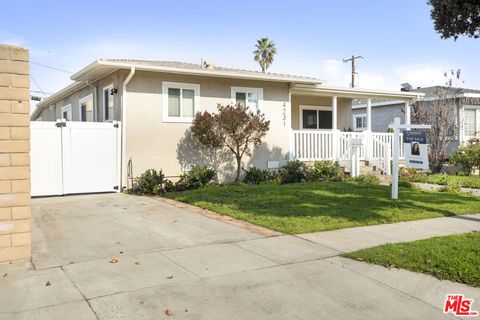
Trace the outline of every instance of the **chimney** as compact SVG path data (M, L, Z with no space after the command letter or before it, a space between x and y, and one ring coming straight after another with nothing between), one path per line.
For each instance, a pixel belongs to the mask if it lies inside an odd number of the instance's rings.
M402 83L401 86L401 91L404 92L408 92L412 90L413 89L412 85L411 85L408 83Z

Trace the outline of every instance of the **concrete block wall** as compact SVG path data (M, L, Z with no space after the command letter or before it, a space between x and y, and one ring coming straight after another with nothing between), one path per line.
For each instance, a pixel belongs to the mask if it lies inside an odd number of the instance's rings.
M31 254L30 193L30 157L29 152L30 148L29 91L29 55L28 50L22 48L0 44L0 262L29 259Z

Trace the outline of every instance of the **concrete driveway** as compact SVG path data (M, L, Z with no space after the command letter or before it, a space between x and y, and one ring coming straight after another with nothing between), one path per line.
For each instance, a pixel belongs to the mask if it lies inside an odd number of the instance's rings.
M402 270L389 270L384 268L337 257L339 252L330 246L294 236L264 237L260 235L153 199L119 194L103 194L39 199L33 200L33 263L18 263L0 266L0 319L244 319L435 319L452 317L442 313L443 301L446 293L464 293L467 297L480 299L480 290Z

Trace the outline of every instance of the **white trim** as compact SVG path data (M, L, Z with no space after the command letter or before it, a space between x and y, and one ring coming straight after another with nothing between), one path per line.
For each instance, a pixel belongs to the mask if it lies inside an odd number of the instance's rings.
M330 131L334 130L332 128L328 129L304 129L303 126L303 110L314 110L319 111L317 110L327 111L331 111L332 113L332 119L333 117L333 107L331 106L323 106L303 105L299 105L299 126L300 130L306 130L325 131ZM318 118L317 120L317 127L318 125Z
M171 82L163 81L162 84L162 117L163 122L180 123L191 123L194 118L196 113L200 111L200 84L188 83ZM180 106L180 116L178 117L168 116L168 88L181 89ZM183 90L194 90L194 116L188 117L183 116L183 102L182 95Z
M353 119L353 125L354 131L366 131L368 126L366 127L364 127L358 128L356 124L356 119L359 118L367 118L367 114L366 113L362 113L360 114L354 114L352 115ZM366 119L367 121L369 120L367 119Z
M67 121L73 121L72 106L73 105L69 104L64 106L61 108L61 118L63 121L63 114L65 111L68 113L66 114L70 116L70 119L64 119Z
M110 94L110 90L113 89L113 83L105 87L103 87L102 92L102 116L103 122L113 121L115 119L112 119L109 114L109 119L106 119L105 114L105 91L106 89L109 91L109 95L112 97L113 105L113 109L115 114L115 107L114 96ZM113 114L113 118L114 118L114 114Z
M87 101L92 100L92 121L90 122L95 122L94 119L94 114L95 112L93 102L94 104L93 98L93 94L90 94L86 96L80 99L79 98L78 105L79 117L79 121L83 121L82 118L82 114L81 109L82 103L86 102ZM85 121L86 122L87 122L86 118Z
M244 87L232 86L231 89L231 100L233 105L236 105L236 93L240 92L241 93L246 93L248 96L248 93L256 93L258 97L257 105L258 109L258 111L262 111L263 109L263 88L255 87Z

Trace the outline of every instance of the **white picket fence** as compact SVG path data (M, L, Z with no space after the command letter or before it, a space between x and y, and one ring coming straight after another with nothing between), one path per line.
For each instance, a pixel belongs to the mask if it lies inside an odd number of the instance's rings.
M393 146L393 133L363 132L318 131L316 130L293 130L291 134L291 150L293 159L302 161L333 160L338 161L343 165L349 167L352 156L352 139L361 139L364 144L360 147L359 160L366 160L378 167L387 174L390 174L390 161L393 155L392 144ZM404 158L403 141L403 137L401 133L400 138L400 159Z

